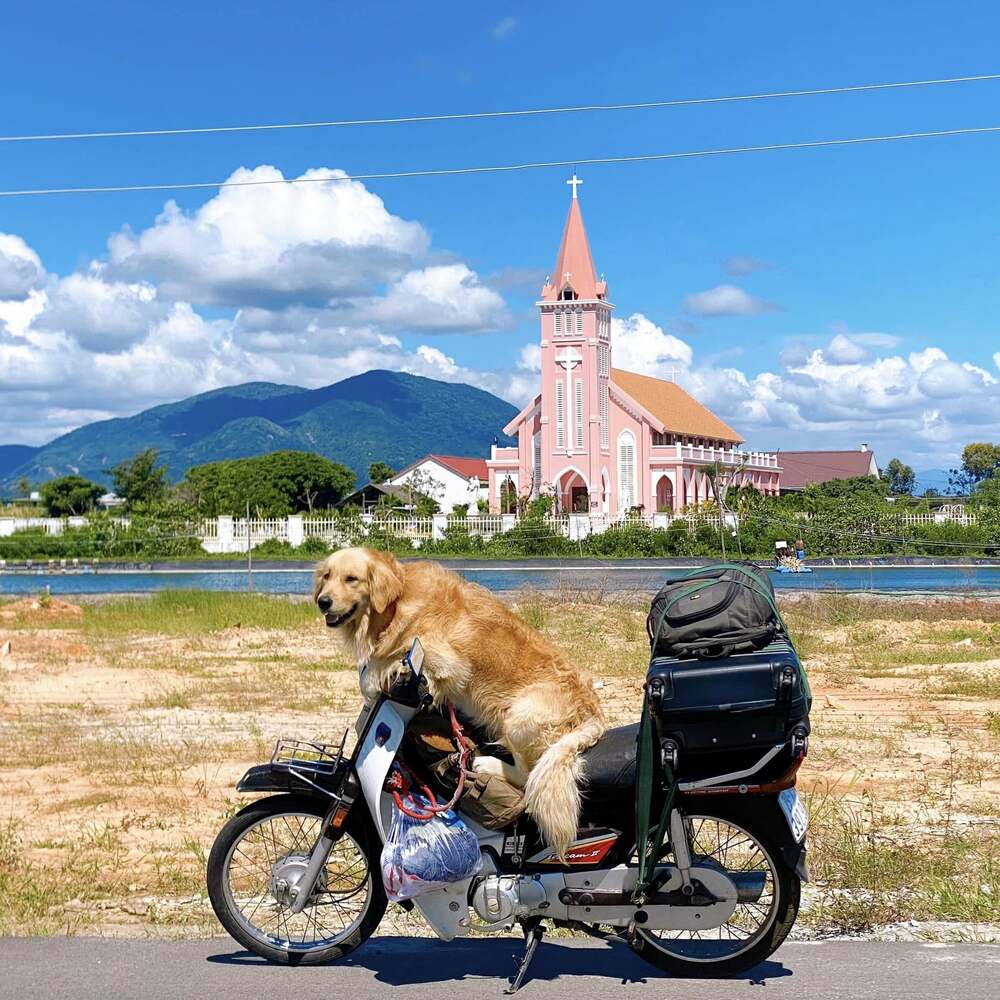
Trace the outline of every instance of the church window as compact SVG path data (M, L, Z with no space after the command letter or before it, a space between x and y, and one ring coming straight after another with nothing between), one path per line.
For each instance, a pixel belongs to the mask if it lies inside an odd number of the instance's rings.
M555 384L555 408L556 430L556 448L565 448L565 408L564 385L563 380L557 380Z
M575 418L575 447L581 450L584 446L584 387L582 379L576 379L574 388Z
M600 426L600 439L602 448L608 448L609 444L609 388L607 383L603 383L600 388L599 410Z
M599 376L607 378L610 371L610 349L608 344L600 344L598 347L598 356Z
M583 310L576 310L576 328L577 332L582 332L583 328Z
M562 327L562 315L560 311L556 311L554 315L554 332L557 334L561 333Z
M624 512L636 505L636 496L635 475L636 471L635 452L635 436L629 431L624 431L618 436L619 486L619 506L620 512Z

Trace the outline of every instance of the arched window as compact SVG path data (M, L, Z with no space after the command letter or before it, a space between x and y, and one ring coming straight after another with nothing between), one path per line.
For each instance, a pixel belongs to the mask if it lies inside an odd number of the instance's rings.
M635 438L631 431L621 431L618 437L618 470L619 492L619 513L623 513L636 505L636 451Z

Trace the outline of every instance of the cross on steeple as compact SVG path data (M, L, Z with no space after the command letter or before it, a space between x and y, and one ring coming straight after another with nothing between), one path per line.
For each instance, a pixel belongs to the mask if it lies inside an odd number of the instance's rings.
M572 199L576 201L578 196L577 191L577 187L583 183L583 181L577 177L575 170L571 178L565 182L572 187Z
M676 382L676 378L682 371L675 366L671 366L670 373L669 377L671 382Z

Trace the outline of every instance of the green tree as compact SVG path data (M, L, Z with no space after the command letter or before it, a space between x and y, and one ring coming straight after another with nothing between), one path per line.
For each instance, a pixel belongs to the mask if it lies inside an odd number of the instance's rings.
M990 547L994 550L1000 548L1000 471L995 471L990 477L982 481L974 491L972 498L977 510L979 527L983 530Z
M222 514L244 515L248 503L255 516L279 516L333 506L353 489L355 481L354 473L345 466L312 453L292 451L280 451L261 456L209 463L189 469L180 492L192 500L202 514L210 516Z
M110 470L115 493L125 501L127 509L131 510L138 506L150 506L163 500L167 493L166 470L164 466L157 465L158 451L153 447L137 453L133 458L122 461Z
M368 477L370 482L377 485L380 485L388 481L394 475L394 471L387 463L380 461L374 461L368 467Z
M980 442L967 445L963 450L961 469L950 469L949 482L949 492L964 495L971 494L978 484L987 479L1000 468L1000 444Z
M913 469L897 458L893 458L884 469L882 475L891 493L900 495L912 493L915 483L915 475Z
M49 515L55 517L73 516L86 513L92 510L97 499L104 493L104 489L98 484L77 475L69 475L47 482L41 486L40 491L43 504Z

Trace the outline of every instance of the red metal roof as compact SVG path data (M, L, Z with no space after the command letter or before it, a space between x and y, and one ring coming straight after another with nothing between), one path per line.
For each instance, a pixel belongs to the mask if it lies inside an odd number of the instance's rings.
M837 479L846 479L879 474L873 451L845 450L841 451L780 451L777 455L779 465L782 469L780 480L780 489L801 489L812 483L822 483Z
M429 454L422 461L429 459L434 461L467 479L475 476L484 482L488 480L488 470L485 458L478 458Z

